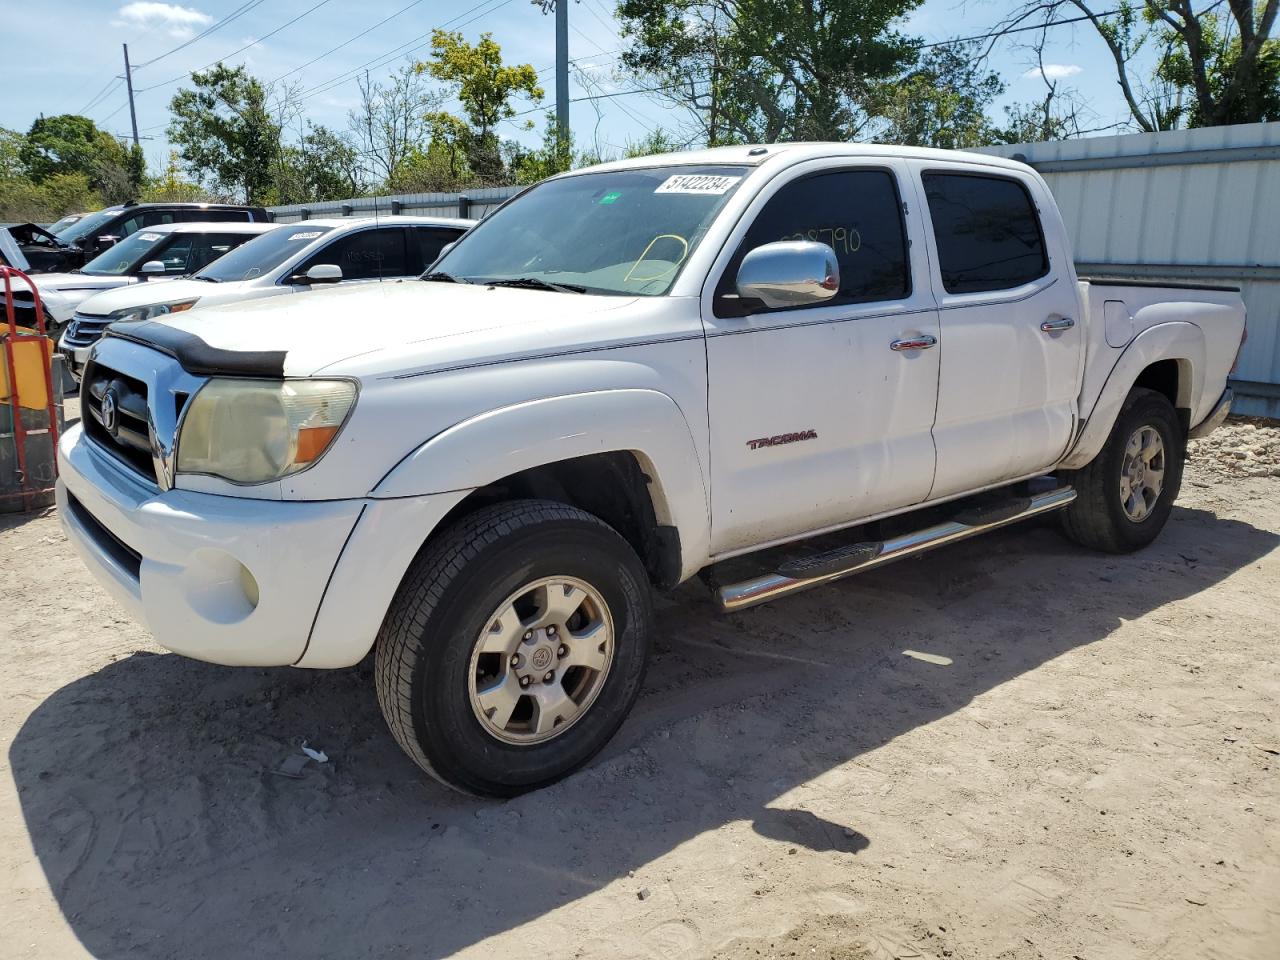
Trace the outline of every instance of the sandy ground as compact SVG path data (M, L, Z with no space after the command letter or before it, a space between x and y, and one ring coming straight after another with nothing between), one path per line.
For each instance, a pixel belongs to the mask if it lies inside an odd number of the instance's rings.
M660 603L660 636L642 700L618 739L591 767L556 787L503 804L466 799L425 780L393 744L377 712L368 665L331 673L219 668L164 653L104 596L73 556L52 513L0 520L0 956L8 958L240 957L701 958L1102 958L1272 960L1280 955L1280 552L1280 479L1263 470L1280 434L1238 423L1191 463L1181 501L1162 540L1141 555L1105 558L1068 545L1047 524L1008 530L733 618L716 615L695 583ZM329 754L294 780L272 773L306 741Z

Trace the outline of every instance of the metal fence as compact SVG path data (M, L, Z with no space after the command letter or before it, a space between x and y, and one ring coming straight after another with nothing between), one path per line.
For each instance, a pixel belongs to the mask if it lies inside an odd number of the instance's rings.
M384 215L426 214L446 217L481 218L524 187L509 186L471 189L461 193L425 193L356 198L345 200L272 207L270 210L276 222L289 223L318 218Z
M1238 283L1247 306L1249 335L1233 383L1237 412L1280 418L1280 122L986 148L988 152L1027 161L1045 176L1061 210L1073 242L1078 268L1083 275Z

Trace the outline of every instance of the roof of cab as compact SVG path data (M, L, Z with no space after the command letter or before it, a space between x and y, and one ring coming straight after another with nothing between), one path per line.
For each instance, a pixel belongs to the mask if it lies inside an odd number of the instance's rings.
M862 143L816 142L727 146L647 156L610 162L580 169L564 176L589 172L634 169L666 165L712 165L716 164L762 166L789 165L813 159L833 158L924 159L938 162L967 163L1031 173L1031 168L1020 162L990 154L921 147Z

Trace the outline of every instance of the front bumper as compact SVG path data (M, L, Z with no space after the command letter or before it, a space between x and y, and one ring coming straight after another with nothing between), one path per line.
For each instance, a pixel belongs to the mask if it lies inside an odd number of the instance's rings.
M1230 411L1233 400L1233 390L1228 387L1224 391L1218 402L1208 416L1195 426L1190 429L1188 435L1188 439L1199 439L1207 436L1219 427L1224 422Z
M67 431L59 445L58 508L67 536L88 567L114 598L166 648L197 659L232 665L288 665L302 656L335 565L366 501L290 502L242 499L175 490L162 493L94 446L78 425Z

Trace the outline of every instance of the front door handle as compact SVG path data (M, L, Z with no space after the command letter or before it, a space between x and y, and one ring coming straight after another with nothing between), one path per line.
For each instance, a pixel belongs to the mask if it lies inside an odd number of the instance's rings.
M898 339L891 342L890 349L897 352L920 350L931 348L937 344L937 339L929 335L921 335L921 336Z
M1041 331L1045 333L1053 333L1065 331L1074 327L1075 321L1069 317L1059 317L1061 318L1050 319L1045 321L1040 324Z

